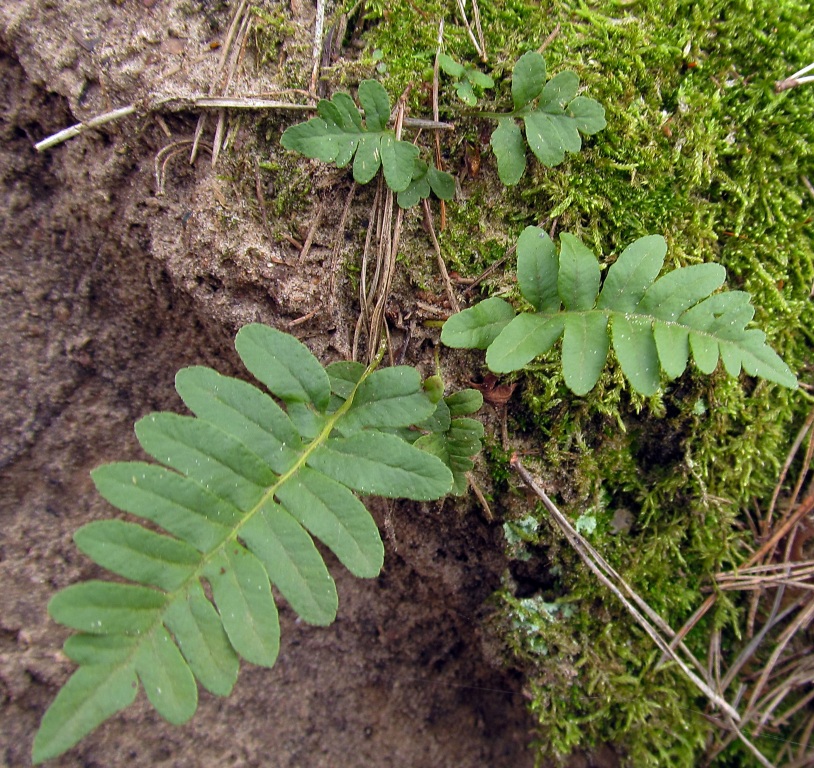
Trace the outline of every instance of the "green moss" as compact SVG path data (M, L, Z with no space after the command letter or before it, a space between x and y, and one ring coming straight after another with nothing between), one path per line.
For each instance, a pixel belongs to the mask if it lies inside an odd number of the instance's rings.
M608 111L608 129L590 142L587 150L554 171L536 168L522 194L524 200L607 255L646 232L666 235L674 264L716 260L728 268L730 285L753 293L759 323L791 365L798 368L811 358L812 305L808 298L812 282L811 200L806 202L798 174L812 172L814 90L774 94L772 83L814 58L814 43L799 30L810 8L800 3L673 4L554 4L547 20L562 23L562 33L546 54L551 69L574 67ZM530 441L537 434L545 443L543 467L573 518L589 508L599 522L591 542L669 623L678 628L702 602L711 574L743 560L743 543L749 541L739 510L770 495L796 426L808 406L800 395L761 383L686 375L655 402L635 401L626 391L617 370L610 369L594 392L580 400L564 390L556 364L542 359L529 368L515 426ZM509 589L504 594L508 640L527 665L533 692L531 707L542 727L541 756L608 741L617 745L630 765L696 765L710 725L697 714L706 703L675 669L656 670L652 644L573 556L558 548L563 578L548 600L566 600L578 610L573 618L542 624L532 641L511 626L517 607ZM689 643L702 659L711 626L723 627L730 642L736 643L744 607L721 597L714 613L690 634ZM633 515L630 533L611 535L609 525L620 508ZM551 550L560 537L543 524L538 545ZM737 747L725 758L743 766Z
M276 66L280 60L286 41L292 39L296 29L290 19L290 13L281 6L267 7L252 6L251 11L253 18L251 29L252 33L251 39L259 66Z
M442 117L456 122L456 133L442 136L446 168L459 173L467 150L482 153L478 178L462 177L463 197L448 206L448 227L439 239L449 268L472 277L505 255L524 225L543 222L580 236L610 263L621 248L644 234L661 233L669 242L668 266L714 261L727 267L730 287L750 291L757 309L756 321L785 360L810 381L814 310L809 294L814 278L812 206L799 175L814 177L814 87L804 86L776 95L772 84L814 59L814 40L804 22L812 13L804 0L633 0L561 1L479 0L489 59L483 69L500 81L483 108L501 108L511 103L508 76L519 54L536 49L558 23L561 31L545 51L549 74L572 68L580 75L586 94L605 105L608 127L560 166L545 170L532 159L520 185L507 191L498 183L488 141L494 123L463 112L442 80ZM713 573L741 562L751 540L740 510L769 499L790 442L809 407L803 395L751 380L688 373L649 400L631 393L613 363L589 396L577 398L564 387L556 352L527 367L509 413L509 426L573 520L588 512L597 524L589 539L619 573L675 628L681 626L704 599ZM539 760L610 741L632 766L693 766L699 763L711 725L700 715L707 703L673 665L656 666L660 653L551 526L544 511L509 493L510 471L500 446L487 440L485 452L496 495L509 512L508 552L516 564L539 564L539 584L524 582L522 598L511 575L499 595L503 631L513 662L527 674L531 709L540 725ZM357 63L328 73L339 78L378 75L394 99L410 85L409 107L415 116L431 114L426 71L433 61L439 20L445 19L445 50L459 61L478 62L453 3L371 0L365 4L364 49ZM686 640L700 658L706 658L710 630L721 627L725 645L737 647L745 606L724 596ZM486 286L513 296L511 257ZM735 746L720 759L728 765L750 765Z

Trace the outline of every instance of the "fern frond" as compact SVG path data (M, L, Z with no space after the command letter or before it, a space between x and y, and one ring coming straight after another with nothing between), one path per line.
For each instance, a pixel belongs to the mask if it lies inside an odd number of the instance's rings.
M597 257L575 237L563 233L559 256L548 234L536 227L527 227L517 244L517 274L521 292L536 311L516 314L512 306L501 298L491 298L450 318L443 327L441 340L450 347L487 349L486 362L491 371L502 373L518 370L551 348L562 335L562 361L565 384L579 396L595 387L612 346L622 370L633 389L648 396L657 392L662 371L671 380L684 373L691 354L702 373L713 373L721 359L728 375L737 376L741 370L794 389L797 379L780 357L766 344L763 331L747 327L755 314L750 295L742 291L716 292L725 282L726 270L718 264L702 264L676 269L658 278L668 248L662 236L641 237L622 252L602 282Z
M478 411L483 406L483 396L478 390L466 389L446 397L439 402L432 417L417 427L428 432L416 440L414 444L422 449L439 457L453 473L453 485L451 493L459 496L464 494L468 488L467 473L475 467L472 458L481 451L484 428L482 423L467 416Z
M499 177L503 184L509 186L516 185L525 171L527 162L523 135L516 120L522 120L525 130L525 138L534 155L545 167L553 167L563 162L567 153L578 153L583 145L580 134L594 135L606 127L604 108L595 100L577 95L579 79L575 72L567 70L559 73L546 83L546 63L541 53L530 51L520 57L514 66L511 85L514 110L508 113L481 113L486 117L497 119L498 126L492 135L490 142L497 159Z
M299 340L257 323L240 329L235 344L245 365L285 407L257 387L199 366L178 372L175 387L195 417L163 413L149 415L135 425L140 445L162 465L124 461L103 466L92 472L97 491L116 507L159 526L164 535L123 520L91 522L74 535L78 547L98 564L135 584L92 581L67 587L51 600L48 611L55 620L78 631L65 644L65 653L79 666L45 714L33 748L35 764L59 755L106 719L133 702L140 681L155 709L172 724L186 722L197 709L197 682L216 695L229 695L238 675L239 658L270 668L279 652L280 631L272 584L304 621L322 626L333 621L337 610L337 590L312 537L320 539L354 575L376 577L383 563L383 546L375 523L354 491L423 500L443 497L453 486L453 473L441 460L398 436L397 431L426 421L437 410L414 369L402 366L378 371L350 363L337 363L325 369Z
M440 198L450 200L454 195L454 181L452 176L419 159L419 149L411 143L397 139L395 133L386 127L390 120L390 99L384 87L376 81L364 80L359 85L358 94L364 113L364 117L348 94L340 92L333 95L331 100L321 99L317 106L318 117L290 127L282 134L281 143L284 148L298 152L307 157L335 163L338 168L344 168L352 162L353 177L358 184L366 184L373 179L381 168L389 188L399 194L398 201L402 208L411 207L430 195L431 190Z

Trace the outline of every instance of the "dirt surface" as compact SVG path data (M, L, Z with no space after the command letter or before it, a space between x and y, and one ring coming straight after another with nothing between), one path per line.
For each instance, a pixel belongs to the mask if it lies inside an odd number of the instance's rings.
M287 330L290 322L320 308L325 295L330 250L317 248L307 263L285 266L297 252L268 236L265 225L228 176L230 159L213 171L206 156L191 167L182 156L172 160L164 197L155 196L154 157L163 146L192 136L198 117L193 112L127 119L38 154L32 144L80 119L153 95L206 92L218 60L211 41L223 38L231 10L228 3L172 0L1 0L0 7L0 308L2 359L0 388L0 765L27 766L38 721L73 667L60 651L66 632L47 618L46 604L57 589L100 573L73 546L71 535L83 523L117 514L93 492L89 471L103 461L140 456L131 424L152 409L182 409L172 387L175 370L186 364L206 364L230 375L239 371L231 343L238 326L257 319ZM283 603L281 657L272 671L244 664L233 696L221 700L202 692L199 713L182 728L166 725L142 697L53 764L65 766L506 766L531 766L530 730L519 679L500 665L500 642L488 631L489 600L505 568L499 523L487 523L474 504L389 505L374 501L370 507L386 536L386 567L379 580L357 581L326 554L340 594L339 619L329 628L301 625ZM347 355L355 317L352 291L344 283L335 309L293 329L324 362ZM244 66L234 86L257 92L268 86L257 71ZM311 4L292 3L290 11L308 35ZM251 118L239 123L232 147L252 140ZM431 350L417 348L424 363Z

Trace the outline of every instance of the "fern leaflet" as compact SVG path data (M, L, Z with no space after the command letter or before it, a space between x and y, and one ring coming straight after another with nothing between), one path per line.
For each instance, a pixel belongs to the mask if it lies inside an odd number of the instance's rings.
M52 598L48 612L58 622L79 631L65 641L65 653L79 666L45 714L33 748L35 764L59 755L112 715L134 701L140 681L155 709L171 723L184 723L197 710L197 682L216 695L228 695L236 682L240 658L270 668L278 657L280 628L271 583L305 621L322 626L334 621L337 609L337 589L311 536L318 538L358 577L376 577L383 563L383 547L376 524L354 492L423 500L440 498L452 489L453 474L443 461L402 439L397 433L430 418L438 407L424 390L417 370L406 366L376 370L344 362L323 367L303 344L285 333L257 324L242 328L235 344L246 367L285 407L257 387L202 367L183 368L176 377L176 389L195 417L160 412L138 421L135 431L144 450L163 465L126 461L102 466L92 473L97 490L115 507L158 525L166 534L153 532L128 521L108 520L89 523L74 534L77 546L97 563L133 583L90 581L68 587Z
M658 278L668 248L661 235L642 237L626 248L609 270L602 283L597 257L574 236L562 234L560 254L547 234L537 227L527 227L517 242L517 276L521 292L536 311L517 314L507 301L494 297L451 317L444 325L440 339L450 347L487 349L486 362L491 371L502 373L518 370L550 349L562 335L562 370L566 385L578 395L587 394L597 383L612 344L619 365L634 390L650 396L659 388L661 370L671 380L683 374L691 353L698 368L705 374L713 373L720 358L728 375L737 376L741 370L794 389L797 380L788 367L766 343L763 331L747 327L755 313L748 293L737 291L714 292L724 284L726 273L722 266L710 263L676 269Z

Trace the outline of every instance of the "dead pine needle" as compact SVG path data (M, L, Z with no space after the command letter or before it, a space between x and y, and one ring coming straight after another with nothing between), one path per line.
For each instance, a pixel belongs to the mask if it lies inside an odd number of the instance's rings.
M486 54L485 47L481 45L474 32L467 16L465 4L465 0L457 0L457 5L467 33L471 42L479 56L482 62L486 62L487 58ZM473 6L476 6L478 0L473 0ZM479 11L477 14L479 28ZM482 31L480 35L482 40Z
M184 139L170 144L162 148L156 155L154 161L154 171L156 183L156 196L161 198L165 193L166 172L169 161L174 157L181 153L186 151L186 147L194 143L195 139ZM211 145L202 142L198 145L211 153L212 149Z
M426 197L423 201L423 207L426 225L436 254L437 260L447 296L452 310L456 313L460 311L460 306L454 292L452 284L446 267L438 240L435 233L433 219L429 201Z
M546 38L538 49L538 53L543 53L546 49L556 38L560 34L561 28L560 22L557 24L550 34Z
M320 201L315 216L309 229L302 249L299 255L298 261L302 263L306 260L314 241L325 210L325 206L324 202Z

